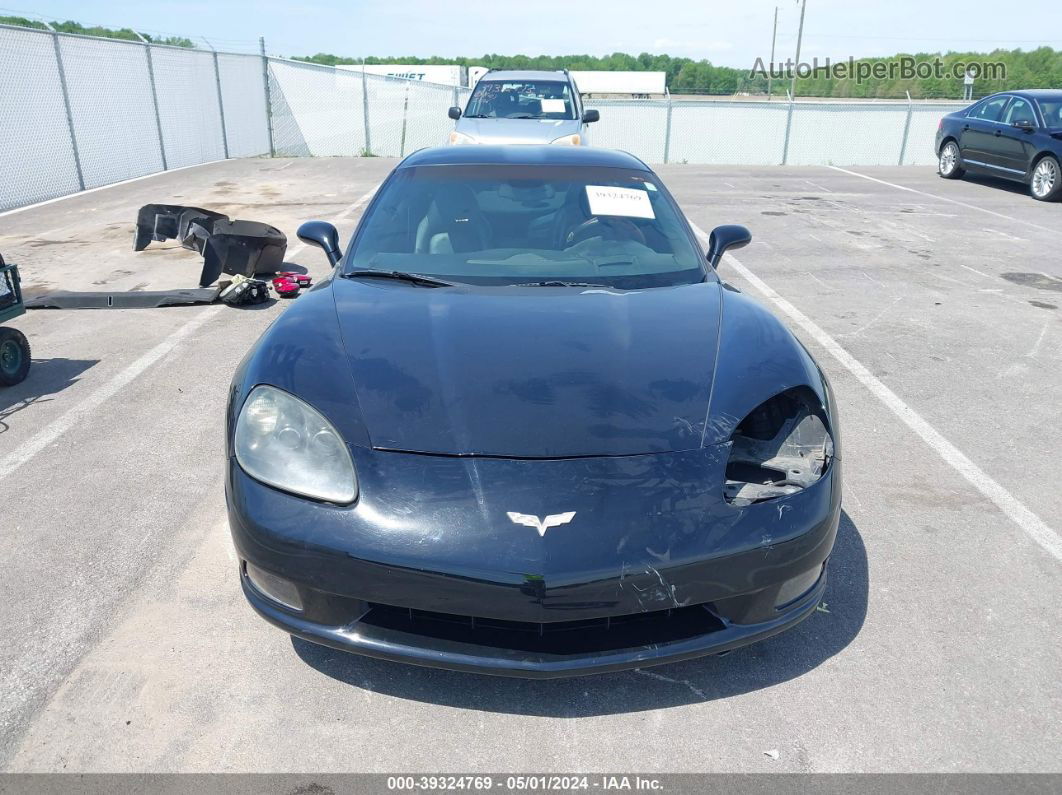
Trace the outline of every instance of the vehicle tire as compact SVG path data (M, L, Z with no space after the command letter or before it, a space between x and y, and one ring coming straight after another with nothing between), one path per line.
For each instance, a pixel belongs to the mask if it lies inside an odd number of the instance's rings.
M12 328L0 328L0 386L12 386L19 383L25 379L29 371L31 360L31 351L27 338L19 331Z
M945 179L958 179L964 176L966 170L961 167L961 159L958 144L954 141L948 141L940 150L938 161L938 174Z
M1062 195L1062 169L1054 156L1048 155L1039 160L1033 170L1029 185L1032 198L1042 201L1055 201Z

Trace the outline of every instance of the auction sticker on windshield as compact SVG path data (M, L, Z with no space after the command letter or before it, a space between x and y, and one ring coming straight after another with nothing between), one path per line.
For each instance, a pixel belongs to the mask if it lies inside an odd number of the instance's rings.
M591 214L598 216L620 216L651 219L655 219L655 214L647 192L643 190L627 188L587 185L586 191L589 202Z

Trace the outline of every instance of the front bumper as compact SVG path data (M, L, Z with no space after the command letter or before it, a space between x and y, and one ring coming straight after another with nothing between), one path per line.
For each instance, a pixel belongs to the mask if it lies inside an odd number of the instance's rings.
M614 649L587 650L569 655L549 649L557 645L555 637L533 650L534 638L525 633L519 648L497 643L504 637L512 637L522 630L496 627L498 623L460 624L435 615L414 612L404 620L393 611L365 604L353 605L355 616L361 609L366 611L347 625L335 626L311 620L284 609L258 592L243 570L240 575L245 596L261 617L288 633L314 643L385 660L483 674L541 679L588 675L681 661L707 655L717 655L767 638L789 629L812 614L820 601L826 585L826 566L812 589L770 619L754 624L736 624L724 620L708 605L681 609L703 611L705 619L683 616L681 634L699 623L712 627L707 632L664 642ZM647 614L646 621L656 622L663 635L678 610L669 615ZM561 630L579 634L578 641L583 645L595 628ZM374 611L384 614L374 618Z
M323 645L385 659L490 674L544 678L588 674L717 654L779 633L813 613L825 586L825 565L835 540L840 512L840 460L812 488L783 499L737 509L722 502L720 480L726 448L657 456L557 461L465 460L353 449L362 489L358 504L347 507L322 505L279 492L252 480L231 460L227 485L230 525L240 559L296 586L302 609L285 608L254 586L241 563L241 577L246 598L263 618L292 634ZM577 511L576 520L543 534L507 521L504 508L540 505L544 493L552 504Z

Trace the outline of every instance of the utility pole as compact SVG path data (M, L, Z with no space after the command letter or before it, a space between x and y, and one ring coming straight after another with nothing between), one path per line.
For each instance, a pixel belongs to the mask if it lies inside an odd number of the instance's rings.
M772 96L772 84L775 58L777 29L778 13L777 5L774 10L774 23L772 37L772 45L770 61L770 65L768 71L767 96L767 100L771 102Z
M800 62L801 53L802 37L806 7L806 0L800 0L801 4L801 10L796 51L795 64L792 72L790 94L791 100L796 98L796 82L798 69Z

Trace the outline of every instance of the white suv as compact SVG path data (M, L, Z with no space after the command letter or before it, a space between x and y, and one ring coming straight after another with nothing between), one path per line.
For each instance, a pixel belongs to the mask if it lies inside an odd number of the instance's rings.
M584 110L576 84L568 72L530 71L491 71L484 75L474 88L464 112L457 106L450 108L448 115L458 123L449 136L449 144L539 144L588 145L588 125L599 120L598 110Z

